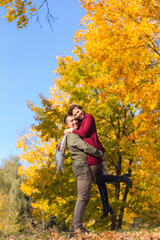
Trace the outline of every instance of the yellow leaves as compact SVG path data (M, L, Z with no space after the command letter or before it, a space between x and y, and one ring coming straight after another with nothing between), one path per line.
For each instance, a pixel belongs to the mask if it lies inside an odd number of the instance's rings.
M21 175L23 174L23 166L20 166L18 169L18 174Z
M8 4L5 8L5 9L9 9L9 5Z
M37 9L35 5L33 5L33 8L30 8L30 15L32 15L35 11L36 13Z
M5 1L7 0L2 0L0 3L0 5L5 7L6 10L8 10L6 15L4 17L9 21L7 22L12 22L13 20L17 20L17 27L20 28L25 27L28 23L29 16L31 16L34 12L38 11L37 10L35 5L33 5L32 1L27 1L15 0L11 0ZM28 6L28 10L27 8Z
M32 207L35 208L42 210L41 211L45 210L43 211L48 211L49 210L48 205L48 201L46 200L47 201L42 201L42 200L38 203L32 203Z
M58 76L50 90L50 97L46 100L41 94L42 107L36 107L29 102L29 106L35 115L36 123L29 132L19 137L16 146L22 150L20 158L28 162L28 168L19 168L19 174L24 174L26 179L20 188L33 199L34 214L40 217L44 214L44 218L54 213L60 221L64 216L68 225L71 221L76 195L76 183L72 174L70 157L65 160L65 174L57 173L54 166L55 143L63 136L64 125L63 120L71 103L76 103L82 106L86 112L93 114L96 121L97 130L108 155L109 172L115 174L119 169L122 174L132 170L133 187L128 196L128 201L124 215L124 220L129 224L135 216L150 218L150 214L145 214L152 208L153 212L160 211L156 198L159 181L157 177L160 170L158 142L159 136L159 104L160 100L159 57L155 50L159 47L154 40L160 37L157 30L158 24L155 16L148 15L151 8L150 4L146 8L145 1L114 1L110 0L97 1L81 1L87 12L83 22L87 28L74 34L76 45L74 50L77 60L70 56L63 57L57 56L58 66L55 72ZM96 187L94 189L91 198L91 204L87 211L89 218L97 221L100 208L95 212L95 206L99 206L100 202ZM117 216L120 208L126 202L114 201L114 186L108 186L110 200L115 208ZM121 184L120 199L123 199L123 193L126 184ZM98 225L99 229L106 228L106 222ZM90 221L88 226L93 227L94 223ZM144 199L146 203L144 210L143 205ZM20 23L25 19L20 18ZM154 23L149 19L154 18Z
M31 186L27 185L26 186L24 181L21 185L20 189L28 196L31 196L34 191L33 190Z
M73 179L69 179L69 183L75 183L75 180Z
M160 95L160 92L153 93L154 86L155 82L152 86L145 84L153 79L158 73L160 67L149 67L154 61L158 63L159 59L154 49L160 49L156 45L155 39L160 35L157 31L158 24L158 20L155 15L155 22L151 21L152 15L150 11L152 8L152 4L148 6L138 1L113 1L110 5L109 1L103 1L106 3L97 4L91 19L90 15L90 11L92 11L86 1L82 1L82 5L84 3L85 7L89 12L85 19L88 19L88 23L84 20L85 25L88 30L80 31L76 33L75 40L81 40L87 53L95 64L99 61L107 68L109 66L111 70L104 75L100 76L97 78L91 78L85 83L90 84L103 89L105 85L108 93L114 92L124 105L128 105L131 101L135 105L139 104L139 100L142 100L143 105L141 105L143 109L148 105L151 111L157 108L158 102L155 98L157 94ZM155 97L151 99L145 94L149 94ZM109 88L107 89L109 81L110 83ZM103 67L100 72L103 73Z

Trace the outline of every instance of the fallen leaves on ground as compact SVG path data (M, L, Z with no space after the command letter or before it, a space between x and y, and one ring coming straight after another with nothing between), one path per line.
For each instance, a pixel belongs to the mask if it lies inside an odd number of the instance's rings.
M70 239L85 240L122 240L159 240L160 238L160 227L151 231L151 230L144 229L137 231L127 231L121 232L111 231L99 233L93 233L85 234L83 235L79 234L75 237L74 237ZM66 239L62 237L61 236L60 240ZM50 240L55 240L54 238Z
M151 230L143 229L139 230L123 231L117 231L99 232L95 233L91 232L88 234L78 234L72 238L69 239L84 240L131 240L160 240L160 227L159 227ZM58 233L58 231L54 230L50 230L50 232L48 232L45 234L37 234L31 235L27 234L17 235L8 235L3 238L3 239L8 240L22 240L20 239L29 240L64 240L68 239L68 234L64 233L63 235Z

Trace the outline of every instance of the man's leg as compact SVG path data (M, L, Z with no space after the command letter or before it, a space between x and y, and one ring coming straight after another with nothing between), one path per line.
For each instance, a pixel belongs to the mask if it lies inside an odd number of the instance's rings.
M88 166L85 167L77 173L75 177L76 177L77 185L78 195L74 211L72 223L71 228L71 230L77 231L75 230L79 229L83 229L83 224L82 220L84 211L86 206L88 202L90 197L90 193L92 178L90 170Z

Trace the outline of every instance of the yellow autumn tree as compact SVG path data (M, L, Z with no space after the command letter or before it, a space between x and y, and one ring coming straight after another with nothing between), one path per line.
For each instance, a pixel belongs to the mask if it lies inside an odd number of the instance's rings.
M41 95L42 107L36 107L29 102L29 106L35 115L36 123L29 132L19 137L16 145L22 149L21 159L29 162L29 168L19 170L27 177L21 188L26 194L32 197L35 217L42 217L47 221L52 213L57 217L57 221L66 220L66 224L70 225L76 196L76 184L71 171L71 160L67 152L65 163L65 174L57 173L54 164L55 144L62 137L64 128L63 119L71 103L76 103L82 106L86 112L92 114L95 118L99 136L105 148L108 159L107 163L110 174L132 173L133 187L130 191L127 186L121 184L111 185L107 184L110 202L114 210L114 215L103 222L99 220L101 205L96 185L93 185L90 202L87 208L85 216L85 222L90 229L114 229L136 225L138 221L152 225L159 224L160 220L159 216L160 210L159 202L160 198L159 189L160 175L159 177L160 166L159 151L160 147L159 114L160 105L159 56L160 52L159 45L159 1L128 0L114 1L103 0L97 1L91 0L81 1L83 6L88 12L82 20L83 28L75 34L75 46L74 53L76 58L69 56L64 57L58 56L58 67L56 71L57 77L50 92L50 98L46 99Z

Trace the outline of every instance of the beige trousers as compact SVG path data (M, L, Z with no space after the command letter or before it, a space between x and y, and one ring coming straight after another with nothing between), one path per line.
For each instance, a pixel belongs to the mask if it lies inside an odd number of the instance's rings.
M91 185L92 179L90 168L87 166L86 165L83 169L78 172L75 176L77 183L78 196L77 199L75 206L74 212L71 225L71 231L77 231L75 230L80 229L83 227L83 223L82 221L85 208L88 203L90 196Z

